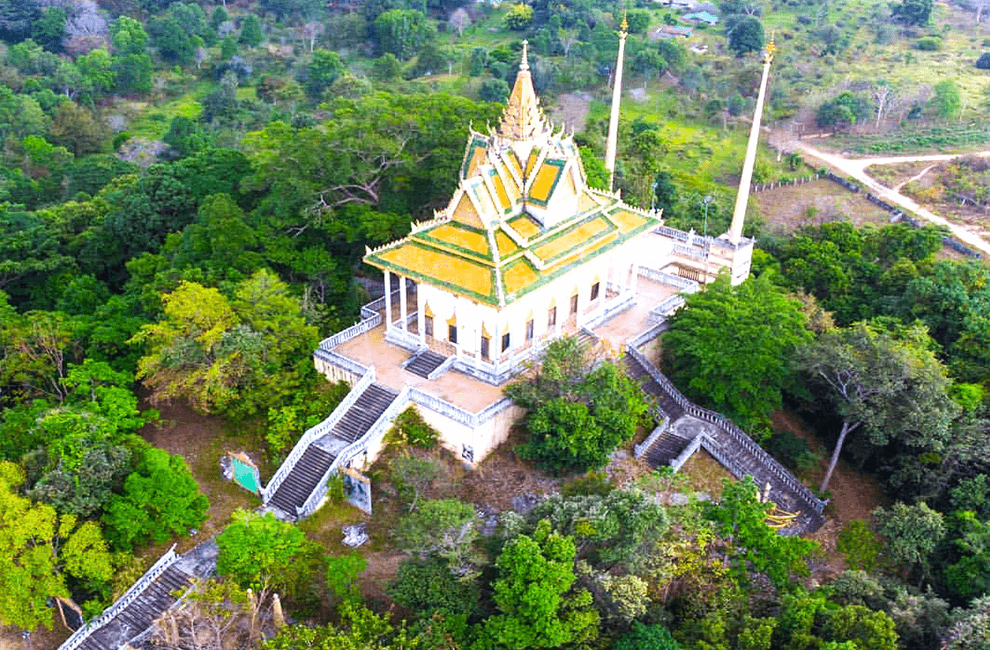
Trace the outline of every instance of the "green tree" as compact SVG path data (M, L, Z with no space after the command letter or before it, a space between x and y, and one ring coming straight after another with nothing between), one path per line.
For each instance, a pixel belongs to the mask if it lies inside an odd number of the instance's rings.
M909 571L917 567L922 568L922 580L928 567L928 558L946 534L943 515L927 506L923 501L912 506L899 502L889 509L877 508L873 512L877 532L884 538L884 551L886 556L894 562L904 565Z
M893 6L893 17L905 24L910 25L927 25L930 19L933 7L933 0L902 0L900 4Z
M242 587L269 588L281 589L291 584L310 545L302 531L290 523L278 521L272 513L261 514L244 510L236 510L232 515L232 521L216 539L219 549L217 560L217 573L222 576L229 576Z
M497 103L504 103L509 95L510 90L507 83L501 79L488 77L483 80L479 88L478 98L482 101Z
M76 58L76 63L83 80L94 92L97 98L114 86L116 79L113 63L109 52L102 48L98 48Z
M89 111L71 101L61 103L53 119L48 135L55 144L64 146L72 151L75 156L98 151L103 139L103 129L92 117Z
M421 617L428 618L436 612L449 616L472 615L476 613L480 604L480 591L475 581L456 576L446 561L438 558L408 559L401 564L393 581L388 584L387 593L394 601L409 610L418 613Z
M534 526L541 520L548 520L558 532L572 537L580 548L580 556L588 559L596 566L608 569L617 563L630 568L647 555L649 550L669 528L669 520L664 509L655 503L649 495L636 489L619 488L602 495L549 496L526 515Z
M759 52L763 47L765 38L763 25L758 19L752 16L746 16L734 23L729 32L729 47L739 58L749 52Z
M115 20L110 26L110 39L116 53L121 56L145 53L149 42L149 37L143 26L138 20L122 15Z
M107 537L116 548L126 550L146 541L163 543L174 535L184 535L204 522L209 504L207 497L201 493L183 458L155 448L148 448L135 469L125 480L122 494L112 496L101 519L107 528Z
M239 43L252 47L256 47L262 43L264 39L260 18L253 14L248 14L244 19L242 23L239 38Z
M669 319L669 329L664 338L664 348L670 350L672 377L692 395L700 397L717 410L724 412L747 427L765 426L769 413L781 407L783 390L793 383L793 375L787 359L797 347L811 338L800 303L774 286L766 275L732 286L727 276L723 275L698 293L688 296L686 306Z
M510 29L517 31L521 31L527 29L532 23L534 15L534 11L532 7L524 3L512 5L506 14L505 19L506 26Z
M598 636L599 614L593 607L591 593L573 587L576 579L572 566L576 552L574 541L552 530L549 522L540 522L532 536L519 535L507 543L496 561L498 576L494 583L494 601L500 613L487 618L480 628L476 648L507 648L515 650L530 648L555 648L594 640Z
M200 411L251 414L266 409L293 390L303 378L300 360L314 348L318 338L316 330L304 321L299 300L289 295L288 287L269 271L261 270L238 284L233 302L215 289L185 281L173 292L164 296L164 321L144 327L134 340L147 345L147 353L139 362L138 376L153 390L152 401L186 398Z
M527 441L518 447L519 454L554 472L579 471L604 465L615 448L632 437L640 420L647 408L641 390L612 363L606 361L593 368L586 358L586 350L577 339L566 337L550 343L539 370L530 377L509 386L505 391L518 404L527 409L526 419Z
M338 599L360 601L361 594L357 579L360 574L368 567L368 561L356 551L345 555L329 557L326 560L326 581L328 586Z
M35 22L32 28L32 39L40 44L48 51L57 53L62 51L62 42L65 35L67 15L63 8L54 6L44 8L41 13L41 18Z
M307 94L314 99L319 99L325 90L331 86L346 70L346 66L336 52L319 49L314 51L312 60L307 66L307 76L305 87Z
M29 631L42 625L51 630L54 622L54 611L47 600L54 597L68 597L70 593L66 585L67 578L75 578L91 588L108 583L113 575L111 557L98 525L93 522L79 523L74 515L58 515L52 506L34 503L16 493L25 479L21 469L12 463L0 462L0 622Z
M958 116L961 110L961 101L958 87L953 79L945 79L934 85L934 94L933 101L937 108L939 117L950 119Z
M633 625L631 630L620 637L612 647L612 650L682 650L682 646L672 637L669 630L661 625L653 625L647 626L637 621Z
M946 580L956 593L963 598L972 599L990 592L990 523L979 520L973 511L955 512L955 525L961 535L952 541L962 555L959 560L945 568Z
M430 650L431 646L417 641L416 637L406 630L404 622L397 627L392 624L388 614L379 615L357 603L344 600L339 609L340 622L336 625L315 626L301 625L289 625L281 627L275 637L264 641L261 650L356 650L360 649L389 650ZM435 644L432 648L441 647Z
M466 575L472 572L473 554L473 544L478 534L476 513L473 505L456 499L427 500L415 512L405 515L400 521L395 533L400 547L409 552L422 557L435 556L446 560L453 571L458 575Z
M727 543L726 560L739 580L744 582L751 571L765 573L779 590L793 584L794 576L808 575L808 556L819 544L793 536L782 536L765 522L767 513L773 508L773 503L759 501L757 488L751 479L740 481L723 479L722 497L718 503L706 506L706 517L715 523L716 533Z
M152 91L152 84L153 68L151 58L147 53L122 55L113 59L113 71L115 75L115 82L117 90L144 93Z
M808 374L814 386L822 388L843 422L831 459L820 489L826 490L848 434L862 428L872 445L883 445L895 438L912 447L940 449L948 436L950 425L960 409L948 396L949 380L942 366L928 347L929 339L923 326L917 324L899 337L892 333L861 323L847 329L824 332L816 342L801 347L795 356L796 366Z
M406 60L435 38L436 28L423 12L410 9L393 9L383 13L376 18L372 25L372 31L377 42L380 54L391 53L401 60Z
M170 16L163 21L160 31L160 35L156 37L155 42L162 57L173 64L186 65L191 62L195 51L195 46L190 35L184 26L175 18Z
M374 61L372 68L372 77L383 82L395 81L401 75L401 63L393 53L385 53Z

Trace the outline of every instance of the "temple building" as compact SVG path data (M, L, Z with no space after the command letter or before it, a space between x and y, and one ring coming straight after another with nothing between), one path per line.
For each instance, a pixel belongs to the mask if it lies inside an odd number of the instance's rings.
M736 246L679 232L660 233L661 214L628 206L617 193L590 188L573 137L553 128L542 112L532 84L524 47L519 73L498 127L487 134L471 132L460 171L459 186L446 208L428 222L416 224L408 237L367 252L365 262L384 271L385 286L393 286L393 276L398 277L398 306L387 293L385 307L386 341L412 350L429 349L453 359L452 368L501 385L547 341L597 323L636 301L638 279L643 268L700 281L709 281L725 266L741 281L748 272L749 245L740 256ZM409 282L415 283L415 304L410 300Z
M754 241L741 236L742 217L734 217L731 231L719 237L704 237L664 226L660 211L645 211L622 202L619 192L590 187L573 136L549 123L534 91L524 42L519 72L501 119L487 134L471 130L460 169L458 186L447 206L428 221L414 224L408 236L366 252L365 262L383 272L385 296L363 307L359 323L324 340L313 355L317 369L331 379L351 382L353 391L333 415L306 435L266 490L266 504L307 448L318 447L328 453L327 467L362 467L375 460L392 417L412 403L441 436L442 443L472 466L504 440L522 412L502 394L502 386L536 360L552 339L575 334L614 353L631 348L648 353L667 315L684 303L683 296L726 271L734 284L748 277ZM606 169L614 172L620 90L615 90Z

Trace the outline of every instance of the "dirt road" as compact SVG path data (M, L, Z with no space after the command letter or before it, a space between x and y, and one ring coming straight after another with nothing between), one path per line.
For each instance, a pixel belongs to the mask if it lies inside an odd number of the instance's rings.
M871 193L894 205L898 205L916 214L920 217L932 223L948 227L955 237L969 246L990 256L990 244L981 237L962 226L953 224L895 190L884 186L868 175L865 170L868 166L912 162L945 162L968 154L941 154L910 156L864 158L847 158L826 152L799 141L795 145L806 153L817 158L829 166L862 183L869 188ZM976 154L982 156L990 156L989 151Z

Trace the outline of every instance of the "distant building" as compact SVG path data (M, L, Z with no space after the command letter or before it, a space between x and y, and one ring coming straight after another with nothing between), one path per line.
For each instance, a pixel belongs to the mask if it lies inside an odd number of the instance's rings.
M681 19L698 23L704 23L708 25L716 25L719 21L719 17L704 11L687 14L684 14Z
M684 26L671 26L665 25L656 28L651 34L651 37L655 39L674 38L681 37L686 38L690 38L693 32L693 28Z

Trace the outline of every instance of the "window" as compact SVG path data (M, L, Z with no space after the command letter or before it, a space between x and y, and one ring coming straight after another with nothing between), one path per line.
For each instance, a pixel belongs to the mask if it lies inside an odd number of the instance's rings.
M556 326L557 316L557 309L555 305L548 310L548 329Z
M424 331L426 336L433 337L433 316L424 316Z
M530 319L526 324L526 341L531 341L534 336L534 320Z
M481 338L480 353L482 358L486 360L490 358L490 340L487 336L482 336Z
M593 301L597 299L599 295L600 283L596 281L591 287L590 301Z
M510 333L505 333L502 337L502 352L508 351L510 344Z
M578 310L578 294L574 294L576 295L571 296L570 303L570 314L572 315L577 314Z
M448 338L449 342L453 344L457 344L457 329L456 325L448 325Z

